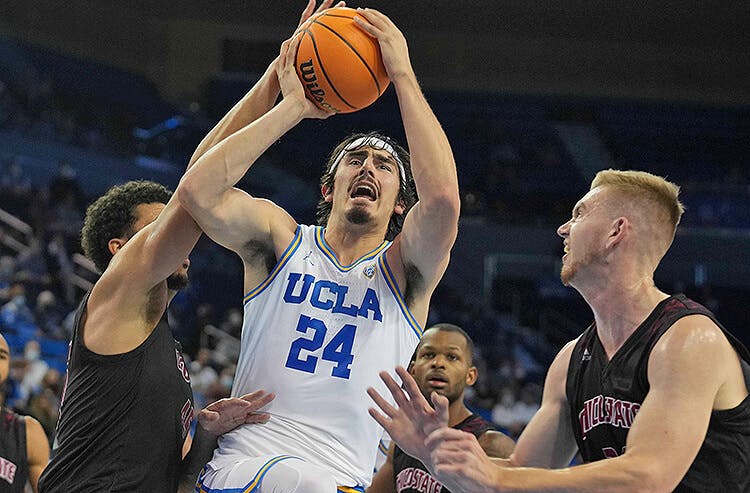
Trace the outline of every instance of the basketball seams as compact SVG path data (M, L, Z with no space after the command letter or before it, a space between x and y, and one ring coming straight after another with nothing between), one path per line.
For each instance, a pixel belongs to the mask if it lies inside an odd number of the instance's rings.
M314 19L315 20L316 20L320 17L330 17L343 18L353 20L354 16L349 17L349 16L344 15L340 14L336 14L323 12Z
M326 71L320 56L315 38L312 32L308 30L307 33L312 41L313 49L322 73L331 88L340 100L345 104L351 108L356 110L358 108L350 104L339 92L329 77ZM312 22L317 23L315 20Z
M320 21L316 17L311 23L317 24L325 28L332 33L339 39L358 57L370 74L372 79L374 82L379 95L383 94L382 93L378 80L372 69L363 57L348 40L339 34L336 30ZM345 19L353 19L345 16L328 15L324 16L347 18ZM316 54L317 56L317 48L315 48ZM338 96L338 92L334 89ZM310 32L311 39L313 38ZM322 14L320 17L324 17ZM332 84L331 87L334 87Z

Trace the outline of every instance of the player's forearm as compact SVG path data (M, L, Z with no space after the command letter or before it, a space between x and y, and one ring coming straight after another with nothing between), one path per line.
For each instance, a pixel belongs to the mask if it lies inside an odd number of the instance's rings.
M550 470L531 468L496 468L495 491L499 493L520 492L577 493L633 493L644 492L655 493L672 491L676 485L658 474L652 463L648 464L642 461L637 462L624 457L609 459L564 469Z
M411 166L420 201L432 210L436 207L445 206L450 214L458 215L459 202L458 183L455 162L450 144L440 124L422 93L415 75L411 72L399 75L393 82L396 92L411 156Z
M282 100L281 102L258 119L228 137L205 153L183 177L177 191L180 202L189 210L198 209L210 209L220 202L224 194L238 182L267 148L294 126L302 119L303 107L301 103L290 100Z
M178 493L190 493L194 491L196 482L201 470L206 463L211 460L214 451L217 445L217 437L206 432L198 425L189 451L182 461L181 473Z
M234 106L204 138L193 153L188 168L194 164L203 154L230 135L261 117L272 108L279 94L279 85L275 69L276 59L268 67L263 75L245 96L238 102Z

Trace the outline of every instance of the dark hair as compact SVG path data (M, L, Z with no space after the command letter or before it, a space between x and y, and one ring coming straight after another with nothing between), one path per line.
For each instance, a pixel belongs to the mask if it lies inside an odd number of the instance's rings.
M474 343L471 337L460 327L456 325L448 323L438 323L427 328L424 332L432 329L440 331L458 333L463 336L466 342L467 349L470 366L473 360L474 347ZM412 356L411 363L415 362L419 350L421 347L424 339L421 339L416 348Z
M102 272L106 269L112 257L107 244L112 238L129 237L135 233L132 229L137 219L135 209L139 204L160 203L167 203L172 195L171 191L157 183L144 180L136 180L112 187L102 196L88 206L81 234L81 244L86 256L93 261L97 268Z
M392 139L377 132L351 134L334 148L327 161L325 171L320 181L320 185L328 187L331 192L333 189L335 172L337 168L331 171L331 166L343 149L356 139L363 138L378 138L392 146L395 150L404 167L405 176L403 181L405 185L401 186L397 200L402 202L404 206L404 212L400 214L392 214L386 234L385 239L391 241L400 233L406 214L418 200L410 165L410 157L408 151L401 146ZM317 208L317 221L319 226L326 226L332 209L332 203L322 198L319 202Z

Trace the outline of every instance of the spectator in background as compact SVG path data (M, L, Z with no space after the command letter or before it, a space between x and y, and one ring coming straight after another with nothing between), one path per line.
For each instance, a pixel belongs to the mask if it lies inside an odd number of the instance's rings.
M501 391L498 402L492 411L492 415L493 421L499 426L507 430L511 436L518 437L534 415L538 411L541 398L541 392L538 385L528 383L521 388L519 398L520 399L516 399L515 393L512 388L506 387Z
M7 291L8 300L0 309L0 323L6 327L11 329L18 330L25 326L34 326L34 319L32 311L27 304L26 287L22 281L14 280L10 285Z
M56 204L68 197L72 197L75 207L79 209L83 207L87 200L78 179L76 169L67 161L63 161L59 164L57 175L51 179L48 185L50 202Z
M190 367L191 383L194 393L198 393L205 395L206 391L218 380L218 375L216 371L211 365L211 360L212 354L210 350L206 348L202 348L198 352L194 361L191 362Z
M4 163L2 175L0 175L0 187L4 192L16 197L28 197L31 192L31 180L25 173L18 157L12 157Z
M41 346L37 340L33 339L26 343L24 350L24 356L19 367L22 368L22 376L19 387L19 396L22 401L26 402L33 395L39 392L41 388L41 384L46 374L49 369L49 365L41 357Z
M37 484L40 476L49 459L49 443L40 423L31 416L21 416L6 408L6 388L10 367L10 353L9 346L4 337L0 334L0 463L2 467L0 477L0 491L23 491L26 485L30 485L34 493L38 493Z
M43 239L36 235L31 235L28 246L17 255L17 271L16 276L25 282L28 288L36 287L37 289L34 295L38 292L38 288L47 284L49 281Z
M29 398L26 408L29 414L37 419L42 425L48 437L52 439L59 414L60 404L63 384L63 380L60 372L53 368L48 368L34 393Z
M55 339L61 340L66 338L61 326L64 314L59 305L57 298L53 292L49 290L43 290L37 297L34 309L34 316L36 323L46 336Z

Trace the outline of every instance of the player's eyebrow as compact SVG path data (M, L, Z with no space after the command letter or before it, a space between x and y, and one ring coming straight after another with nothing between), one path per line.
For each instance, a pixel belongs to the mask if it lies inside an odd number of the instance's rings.
M397 165L395 160L389 153L385 152L381 153L377 153L373 152L373 159L378 162L386 162L395 166ZM368 157L369 153L367 150L354 150L348 152L346 157L347 161L353 158L364 159Z

